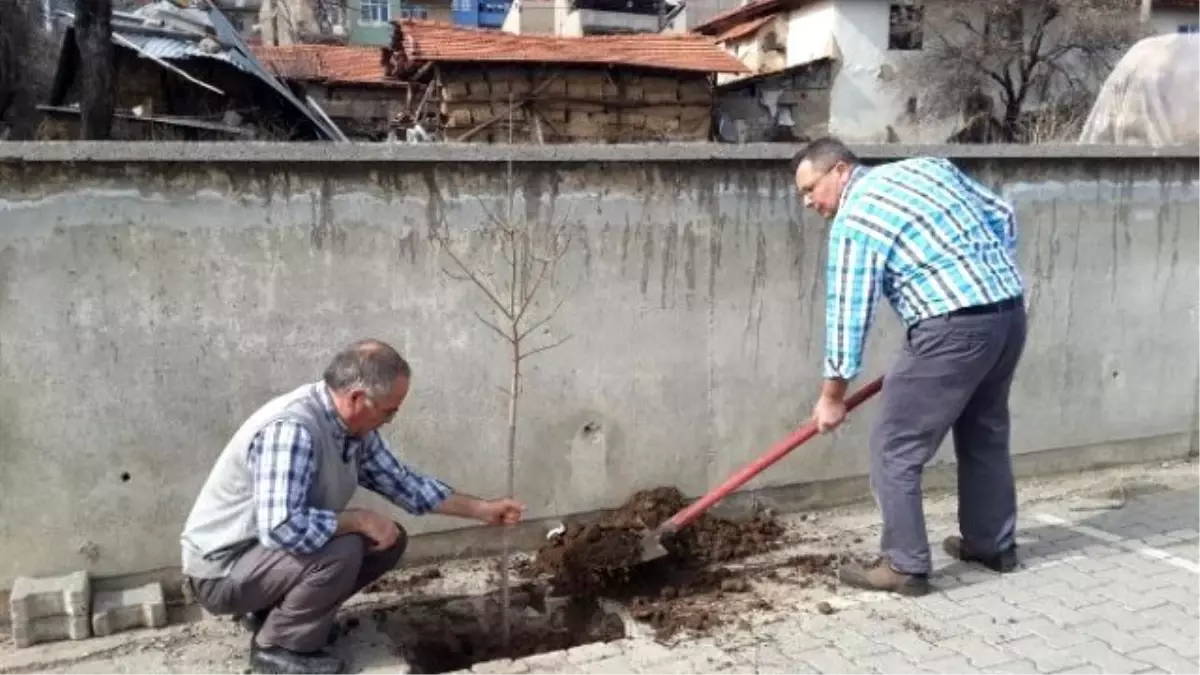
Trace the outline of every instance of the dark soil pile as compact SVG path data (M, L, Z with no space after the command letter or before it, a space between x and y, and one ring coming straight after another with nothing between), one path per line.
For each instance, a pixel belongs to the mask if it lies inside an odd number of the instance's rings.
M625 504L595 523L565 522L565 532L541 548L524 573L531 576L547 575L555 593L581 597L606 597L627 600L634 617L652 624L662 636L672 634L682 629L705 630L721 623L720 600L728 594L745 594L751 587L743 574L714 566L776 548L784 529L772 518L761 514L740 523L706 514L663 543L670 555L642 564L640 545L643 534L661 524L687 505L687 500L677 489L664 487L635 493Z

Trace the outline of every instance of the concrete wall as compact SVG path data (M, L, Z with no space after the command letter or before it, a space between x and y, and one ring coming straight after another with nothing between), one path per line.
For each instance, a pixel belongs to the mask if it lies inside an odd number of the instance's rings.
M478 229L505 193L504 147L448 146L78 144L0 144L0 589L20 574L49 574L85 567L97 574L131 573L176 565L178 530L215 456L242 419L273 394L316 378L334 350L352 339L374 335L392 342L414 361L415 379L410 399L387 435L404 459L476 495L497 495L504 488L505 351L471 313L487 309L472 286L446 278L428 240L429 227L445 221L457 243L478 243ZM613 506L636 489L670 483L696 496L793 429L809 411L820 380L825 223L798 208L786 167L792 146L533 146L515 151L520 215L578 226L578 239L546 301L572 293L547 336L572 338L528 365L517 471L518 490L534 519ZM1151 459L1188 453L1197 425L1197 159L1195 150L1054 149L885 146L863 150L870 157L958 153L962 164L1016 202L1022 223L1021 254L1032 310L1030 345L1014 391L1015 448L1029 458L1057 449L1055 468L1082 466L1100 459ZM863 476L870 403L836 437L817 439L754 481L752 487L807 486ZM883 373L897 344L896 320L884 311L871 341L866 376ZM406 526L427 533L461 527L463 521L407 518ZM458 550L496 539L495 531L459 533Z

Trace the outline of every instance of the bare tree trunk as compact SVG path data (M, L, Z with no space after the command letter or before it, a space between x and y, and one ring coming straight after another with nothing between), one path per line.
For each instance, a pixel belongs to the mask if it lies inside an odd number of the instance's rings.
M112 0L76 0L75 32L81 63L79 75L80 88L81 138L85 140L107 140L111 138L112 124L115 105L115 56L111 33Z

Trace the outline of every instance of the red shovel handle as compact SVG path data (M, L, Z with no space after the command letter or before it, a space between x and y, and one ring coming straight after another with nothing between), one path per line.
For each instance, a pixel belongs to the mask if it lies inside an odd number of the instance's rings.
M775 444L770 450L742 468L723 483L686 508L680 511L665 524L666 529L677 530L688 525L704 512L748 481L818 433L817 425L811 419L787 437ZM878 377L847 397L845 401L847 412L851 411L880 391L884 378Z

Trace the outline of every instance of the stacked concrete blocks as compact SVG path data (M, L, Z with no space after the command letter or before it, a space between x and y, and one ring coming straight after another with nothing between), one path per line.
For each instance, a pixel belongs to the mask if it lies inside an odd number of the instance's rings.
M14 642L19 647L26 647L37 643L64 639L81 640L91 637L91 584L87 572L79 571L64 576L38 579L19 578L15 581L10 597L10 612Z
M105 591L97 591L93 600L92 623L92 631L95 636L100 637L135 628L155 628L165 626L167 622L166 606L161 584L155 582L139 587L121 590Z

